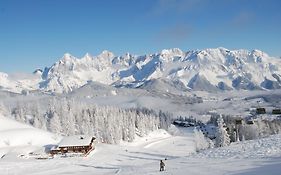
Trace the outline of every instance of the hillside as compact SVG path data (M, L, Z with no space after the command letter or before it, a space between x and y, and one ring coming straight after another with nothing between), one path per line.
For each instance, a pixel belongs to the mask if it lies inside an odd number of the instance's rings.
M38 129L34 128L34 127L17 122L14 120L5 117L0 114L0 157L7 159L11 158L14 159L22 154L25 155L36 152L40 154L43 153L44 155L44 151L53 144L56 144L61 138L51 133Z

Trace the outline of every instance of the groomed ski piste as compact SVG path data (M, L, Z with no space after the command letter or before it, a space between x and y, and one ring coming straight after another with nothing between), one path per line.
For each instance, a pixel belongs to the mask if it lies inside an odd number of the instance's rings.
M151 133L144 137L137 137L132 143L123 142L118 145L113 145L98 143L95 150L90 153L87 157L66 157L56 156L53 158L48 158L44 153L44 149L50 144L55 144L59 142L61 137L55 135L14 121L0 115L0 137L0 175L6 175L10 174L17 175L48 175L55 174L60 175L64 174L105 175L116 174L133 175L149 175L160 174L183 175L189 174L196 175L208 175L212 174L217 175L227 174L258 175L266 175L279 174L281 171L281 135L274 135L263 139L239 142L233 143L227 147L215 148L196 152L193 133L193 128L180 128L172 127L169 132L162 130L158 130ZM159 172L159 164L160 160L164 160L166 167L164 172Z

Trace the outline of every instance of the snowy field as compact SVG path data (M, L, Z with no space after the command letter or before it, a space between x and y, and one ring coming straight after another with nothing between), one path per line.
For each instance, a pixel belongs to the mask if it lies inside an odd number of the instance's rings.
M2 158L0 160L0 174L7 175L26 175L77 174L81 174L90 175L94 174L103 175L120 174L129 175L133 174L137 175L170 174L176 175L193 174L207 175L214 174L218 175L223 174L230 174L261 175L280 174L281 168L281 135L275 135L264 139L234 143L227 147L210 149L196 154L192 128L178 130L173 127L173 135L163 130L157 130L142 138L137 138L134 142L130 143L124 142L119 145L97 144L97 148L87 157L55 157L52 159L35 159L44 154L40 151L46 143L56 143L61 139L50 133L24 125L18 123L6 118L1 117L0 144L0 153ZM166 157L166 171L159 173L159 160L164 160ZM21 142L14 143L15 140L20 140L14 136L16 135L21 138ZM29 155L30 151L38 155ZM23 130L29 130L32 134L28 132ZM7 136L4 139L3 135Z

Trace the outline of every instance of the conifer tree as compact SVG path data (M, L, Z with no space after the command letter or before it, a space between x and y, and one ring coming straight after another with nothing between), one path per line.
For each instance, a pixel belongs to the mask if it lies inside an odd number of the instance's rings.
M217 120L217 124L218 124L216 132L216 136L215 143L216 147L221 147L228 146L230 143L230 138L228 133L227 133L223 118L222 117L221 115Z

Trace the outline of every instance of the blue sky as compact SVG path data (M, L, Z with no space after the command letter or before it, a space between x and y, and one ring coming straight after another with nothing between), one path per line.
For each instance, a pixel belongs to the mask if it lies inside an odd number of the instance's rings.
M67 52L77 57L82 57L87 51L92 55L97 55L104 50L110 50L116 55L121 55L127 52L140 55L147 53L154 53L166 48L179 48L185 51L193 49L215 48L220 46L230 49L260 49L273 56L281 56L281 1L277 0L163 0L0 0L0 72L31 72L35 69L50 66Z

